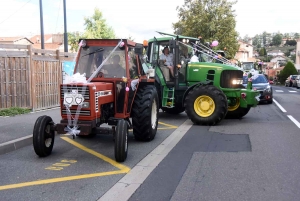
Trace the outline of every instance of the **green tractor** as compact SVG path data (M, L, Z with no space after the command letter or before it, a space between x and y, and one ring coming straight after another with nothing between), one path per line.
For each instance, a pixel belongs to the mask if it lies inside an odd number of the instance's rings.
M251 80L246 88L243 85L243 73L242 69L236 66L229 64L227 60L219 54L214 52L207 46L201 44L198 38L175 35L157 32L165 36L158 38L154 38L147 41L144 45L146 48L146 55L144 56L149 68L154 68L156 73L155 82L160 102L160 109L167 113L174 114L185 112L194 124L205 125L213 125L218 124L223 118L240 118L246 115L249 111L251 107L255 107L258 103L257 97L259 93L252 89ZM165 47L168 47L173 59L173 72L171 71L170 66L166 65L166 60L162 59L161 54Z

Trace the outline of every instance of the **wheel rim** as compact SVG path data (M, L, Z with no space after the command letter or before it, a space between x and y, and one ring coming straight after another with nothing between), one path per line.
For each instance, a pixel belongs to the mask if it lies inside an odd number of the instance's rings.
M236 104L232 106L228 106L228 111L233 111L239 108L240 104L240 99L238 98L234 100L237 101L234 103Z
M45 145L46 147L50 147L52 143L51 132L51 130L50 125L47 125L45 129Z
M210 116L215 110L215 105L214 101L211 97L204 95L200 96L194 101L194 109L195 111L199 116L206 117Z
M155 129L156 125L157 115L157 105L155 99L154 99L152 104L151 119L151 123L152 129Z

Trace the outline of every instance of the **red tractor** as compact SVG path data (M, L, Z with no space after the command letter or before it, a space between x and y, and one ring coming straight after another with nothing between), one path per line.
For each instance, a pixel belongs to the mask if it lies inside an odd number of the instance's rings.
M74 136L92 136L98 134L112 134L115 144L114 148L116 161L121 162L126 161L128 149L128 130L132 128L135 139L141 141L149 141L153 140L157 132L159 104L157 92L155 86L155 71L147 66L142 57L143 45L126 39L88 39L81 40L76 60L74 74L83 76L84 80L76 81L75 75L70 83L60 84L60 97L61 119L59 123L54 123L51 117L47 116L40 116L36 121L33 132L33 144L35 152L38 156L43 157L50 155L53 149L55 134L64 134L68 133Z

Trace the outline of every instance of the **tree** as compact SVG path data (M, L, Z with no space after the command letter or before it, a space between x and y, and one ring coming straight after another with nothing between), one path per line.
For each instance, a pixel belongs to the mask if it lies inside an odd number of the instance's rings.
M297 42L296 40L287 40L285 44L285 45L296 46Z
M273 45L278 46L281 44L282 40L282 35L278 33L278 34L275 35L272 40Z
M253 38L253 42L252 40L254 46L256 46L260 43L259 38L260 37L256 34Z
M96 38L100 39L111 38L115 38L115 34L112 28L107 25L106 21L103 17L101 11L97 8L94 9L94 14L90 17L85 17L84 20L85 29L84 33L78 32L74 32L68 33L68 41L72 51L77 51L78 47L78 43L80 38Z
M285 66L278 76L279 81L282 83L284 83L284 82L289 75L293 75L298 74L298 73L293 63L289 61Z
M267 42L267 33L265 30L262 35L263 45L266 46Z
M219 41L219 45L218 49L224 49L226 46L227 55L229 58L233 58L238 49L238 45L237 40L238 34L235 30L236 21L235 18L234 10L231 9L236 2L229 2L226 0L196 0L198 1L190 0L185 0L183 6L177 8L178 13L179 21L173 24L173 26L175 33L188 36L195 37L201 36L204 43L205 42L210 42L214 40Z
M295 33L293 37L295 38L293 39L299 39L300 37L299 33Z
M260 56L264 56L267 55L266 49L264 47L260 49L259 54Z
M78 45L79 39L83 38L83 34L79 32L69 32L68 35L68 42L71 47L70 50L74 52L78 51L77 48L78 50Z
M112 28L107 25L105 19L103 19L102 12L97 8L94 9L94 14L90 17L85 17L84 19L85 31L84 36L87 38L108 39L111 38L115 38L115 34Z
M243 42L248 43L251 38L246 34L242 40Z

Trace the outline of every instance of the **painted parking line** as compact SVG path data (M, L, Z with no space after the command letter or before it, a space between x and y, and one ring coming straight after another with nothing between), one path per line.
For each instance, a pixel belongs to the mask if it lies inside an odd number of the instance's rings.
M116 162L116 161L101 154L95 151L84 146L73 140L68 137L59 137L62 139L76 147L90 154L95 156L100 159L106 162L119 169L120 170L114 171L103 172L88 174L77 175L71 176L54 178L41 180L27 182L12 184L0 186L0 190L4 190L18 188L26 187L31 186L47 184L76 180L83 179L113 175L120 174L125 174L129 172L130 168L126 166ZM177 126L161 122L157 123L164 126L164 127L157 128L161 130L166 129L174 129L178 128Z
M297 91L290 91L289 89L289 92L293 93L297 93Z
M277 92L285 92L282 90L274 90Z
M165 126L163 127L158 127L157 130L162 130L173 129L177 129L178 127L174 125L169 124L161 122L158 122L158 124ZM129 129L129 131L133 131L133 129Z
M60 138L80 149L90 154L91 154L104 161L119 169L120 170L114 171L103 172L88 174L77 175L71 176L54 178L27 182L12 184L1 186L0 185L0 190L4 190L18 188L37 185L47 184L61 182L75 180L92 178L97 177L107 176L109 175L124 174L130 172L130 168L115 161L101 154L82 145L76 142L68 137L62 137Z

